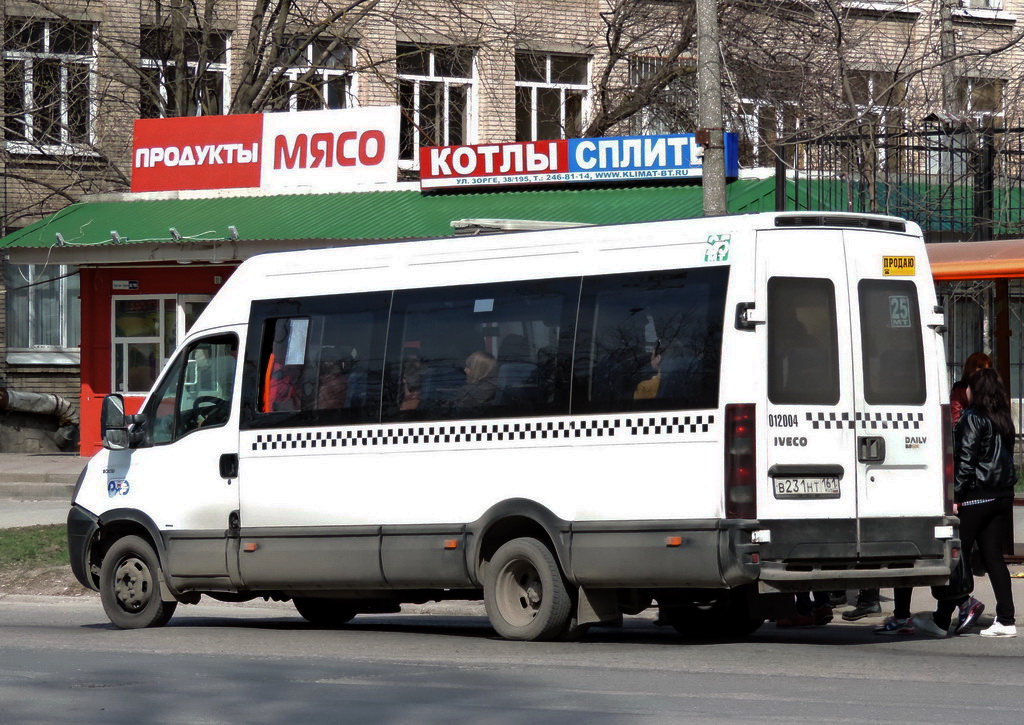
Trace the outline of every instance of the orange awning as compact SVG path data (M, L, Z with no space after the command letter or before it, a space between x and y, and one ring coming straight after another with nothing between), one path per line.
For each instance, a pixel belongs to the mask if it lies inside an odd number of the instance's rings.
M1010 278L1024 278L1024 239L981 242L931 243L926 245L930 261L933 278L937 280L956 280Z

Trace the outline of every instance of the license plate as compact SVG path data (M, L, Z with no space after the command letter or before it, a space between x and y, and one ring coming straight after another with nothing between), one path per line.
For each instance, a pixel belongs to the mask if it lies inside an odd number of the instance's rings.
M773 478L774 494L776 498L840 498L840 479L836 477L791 477L789 478Z

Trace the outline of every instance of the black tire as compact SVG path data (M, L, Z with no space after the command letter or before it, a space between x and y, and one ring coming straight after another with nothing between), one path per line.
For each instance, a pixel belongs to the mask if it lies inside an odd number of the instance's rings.
M134 629L164 626L171 618L177 606L177 601L165 602L161 600L159 583L161 575L159 561L151 545L138 536L125 536L114 543L104 557L100 572L100 593L104 610L111 622L120 629Z
M487 566L484 583L484 599L486 612L493 627L502 638L524 641L545 641L558 638L569 629L572 606L572 598L555 558L545 545L533 538L520 538L508 542L499 548Z
M328 628L339 627L350 621L357 613L350 603L342 599L314 598L296 598L292 601L300 615L310 623L319 627Z

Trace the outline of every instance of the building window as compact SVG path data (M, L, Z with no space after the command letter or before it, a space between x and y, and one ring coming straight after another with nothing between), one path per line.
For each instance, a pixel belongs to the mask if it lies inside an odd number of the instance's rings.
M324 37L308 42L294 42L282 51L278 59L284 69L268 104L268 110L285 111L301 111L352 108L355 104L356 95L353 74L355 47L350 43L339 38Z
M52 153L91 143L91 103L94 63L93 25L89 23L52 20L32 20L8 17L3 25L4 102L3 125L8 148L28 153L35 152Z
M906 93L905 84L897 79L894 73L881 71L867 71L855 70L849 72L848 79L852 95L853 104L858 115L859 125L869 125L880 132L889 129L899 129L902 124L903 115L902 106Z
M966 8L974 8L998 10L1003 8L1003 0L961 0L961 5Z
M112 348L113 392L142 394L149 391L166 362L209 301L210 297L197 295L165 295L161 296L125 296L113 298L113 325Z
M399 43L396 48L399 104L401 108L400 160L415 161L418 148L428 146L461 145L471 142L473 110L473 52L471 48L455 46L429 46Z
M977 118L981 117L997 115L1002 112L1002 99L1003 81L999 79L965 77L957 80L956 87L956 100L958 108L964 113Z
M210 33L205 36L198 30L186 30L184 44L180 49L175 47L171 32L166 28L149 28L142 31L141 84L140 116L144 118L155 118L191 115L217 115L224 114L229 93L228 80L228 34Z
M588 86L589 59L585 56L520 51L515 54L516 104L516 141L525 141L579 137L582 132Z
M678 63L674 64L678 69L673 77L658 90L644 90L644 83L662 84L656 77L665 75L665 59L654 57L635 57L629 61L629 88L649 96L642 108L630 118L628 126L629 133L635 135L658 135L686 133L695 127L696 94L694 84L686 77L692 75L694 69L685 67Z
M739 139L739 160L741 167L745 168L774 166L776 159L776 147L779 139L795 132L799 124L795 107L790 104L780 104L753 98L742 98L738 103L735 120Z
M19 363L77 362L77 359L62 359L60 352L77 349L80 343L80 317L79 280L77 268L60 265L16 265L8 264L5 276L8 362Z

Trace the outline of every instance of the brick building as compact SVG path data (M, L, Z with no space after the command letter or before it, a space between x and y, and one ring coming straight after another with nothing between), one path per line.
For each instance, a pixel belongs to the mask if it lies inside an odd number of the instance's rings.
M417 178L416 147L613 134L691 131L696 125L694 16L692 3L643 0L539 0L508 3L386 0L353 4L342 14L330 4L292 8L284 23L253 22L257 2L207 2L200 22L174 6L146 3L9 0L3 5L3 134L0 144L0 233L7 236L87 195L126 190L129 179L132 122L139 117L287 111L399 104L402 109L400 178ZM1012 113L1018 104L1024 0L930 0L842 2L845 15L837 23L820 3L770 1L755 15L723 0L721 16L725 72L723 93L730 128L741 134L741 162L746 169L773 167L777 140L792 132L888 131L939 110L978 118ZM81 329L77 267L57 264L6 265L0 297L0 387L55 393L78 402Z

